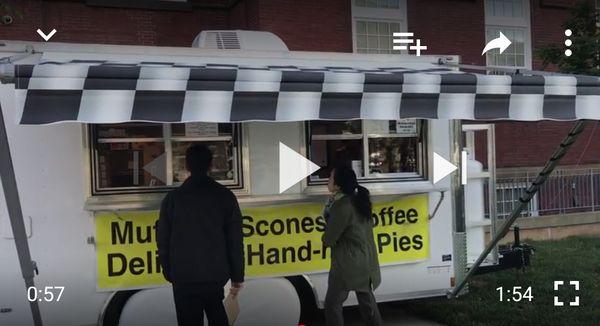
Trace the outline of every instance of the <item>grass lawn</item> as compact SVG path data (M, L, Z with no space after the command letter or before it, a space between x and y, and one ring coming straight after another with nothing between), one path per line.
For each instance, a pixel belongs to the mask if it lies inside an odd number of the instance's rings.
M541 242L523 241L534 246L536 250L532 260L532 266L524 272L513 270L509 270L476 276L469 285L469 293L457 299L438 298L405 302L402 308L428 319L447 325L600 325L600 238L584 237L570 237L562 240ZM519 285L524 289L530 286L533 298L531 302L526 299L520 302L514 302L509 296L504 295L504 300L510 298L510 302L499 302L499 292L495 289L502 286L505 291ZM565 286L554 292L553 284L555 280L563 280L567 285L570 280L580 280L580 291L575 291L573 286ZM562 307L555 307L553 302L555 294L566 304ZM568 302L573 300L576 294L580 297L580 306L569 306Z

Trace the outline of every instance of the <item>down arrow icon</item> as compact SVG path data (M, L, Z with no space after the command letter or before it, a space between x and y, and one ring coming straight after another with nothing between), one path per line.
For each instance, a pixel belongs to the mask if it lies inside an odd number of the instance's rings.
M52 31L50 33L46 34L40 29L37 29L37 32L46 42L57 32L56 29L52 29Z

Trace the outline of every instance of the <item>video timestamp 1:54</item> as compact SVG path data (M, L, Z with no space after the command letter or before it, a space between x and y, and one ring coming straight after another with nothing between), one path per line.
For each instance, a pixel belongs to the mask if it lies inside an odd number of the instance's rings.
M532 288L531 286L524 288L521 286L514 286L511 288L505 288L501 286L495 289L499 294L499 302L520 302L525 299L531 302L533 299Z

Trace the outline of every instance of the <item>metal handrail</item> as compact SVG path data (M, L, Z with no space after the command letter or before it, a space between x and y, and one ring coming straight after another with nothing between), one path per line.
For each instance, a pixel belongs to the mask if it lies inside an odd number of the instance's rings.
M549 177L545 185L541 187L538 194L532 200L531 204L523 212L522 217L532 217L540 215L559 214L567 214L571 212L595 212L600 205L599 197L593 192L600 186L600 168L562 168L554 171ZM497 185L496 189L499 193L499 204L497 208L498 215L502 218L507 217L516 205L520 195L526 190L530 177L529 172L517 173L505 174L497 178Z

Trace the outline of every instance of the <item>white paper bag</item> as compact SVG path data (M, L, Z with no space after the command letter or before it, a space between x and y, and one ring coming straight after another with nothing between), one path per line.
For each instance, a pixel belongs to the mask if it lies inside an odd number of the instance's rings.
M235 296L230 293L231 294L228 294L224 301L224 305L230 326L233 326L238 316L240 311L238 299L236 294Z

